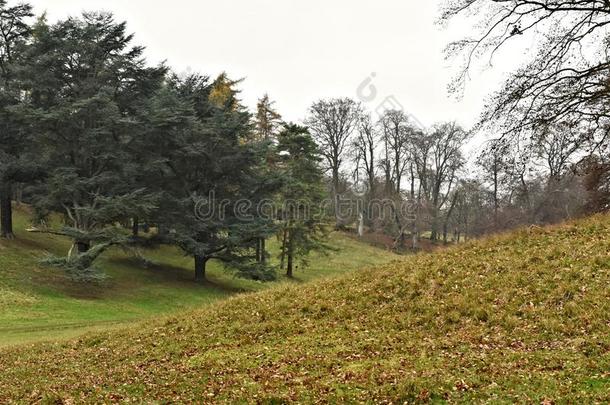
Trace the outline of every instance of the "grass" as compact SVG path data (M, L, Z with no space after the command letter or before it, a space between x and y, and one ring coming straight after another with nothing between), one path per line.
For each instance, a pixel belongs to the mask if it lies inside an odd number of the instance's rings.
M61 270L40 266L40 260L45 253L64 254L69 250L69 241L61 237L23 232L27 226L28 216L24 209L19 209L15 217L18 240L12 241L0 241L0 347L44 340L59 340L77 336L88 331L101 331L169 313L183 313L242 292L261 290L282 283L307 281L393 260L395 255L364 245L339 234L334 234L332 243L338 250L327 257L312 255L309 266L296 272L297 281L288 281L281 277L278 283L265 284L235 278L218 263L209 263L208 284L200 285L193 282L192 259L173 248L166 247L153 251L144 251L143 255L153 263L147 266L131 255L118 249L104 256L100 264L110 278L99 286L74 283L67 279ZM275 252L277 245L271 241L271 249Z
M200 309L131 328L89 335L69 342L0 350L0 402L228 402L281 403L289 401L342 403L347 402L391 403L417 402L450 403L605 403L610 402L610 216L597 217L548 229L534 228L463 245L433 254L422 254L372 270L365 270L312 282L304 286L288 284L257 293L235 296Z

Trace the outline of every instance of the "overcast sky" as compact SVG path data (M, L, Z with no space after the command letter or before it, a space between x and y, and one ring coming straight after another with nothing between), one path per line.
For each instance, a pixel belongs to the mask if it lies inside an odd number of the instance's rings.
M135 43L147 46L146 55L151 64L165 61L178 72L192 71L212 75L225 71L233 78L243 78L242 99L247 106L254 107L258 98L268 92L285 119L301 121L312 101L327 97L350 97L357 99L360 94L372 99L369 85L360 93L356 90L369 77L378 95L366 104L373 110L389 96L393 96L400 105L427 126L442 120L456 120L466 126L471 125L479 113L486 95L498 85L503 73L497 70L475 72L463 99L458 100L447 94L447 85L455 74L455 62L444 61L442 50L452 37L467 35L471 30L467 23L462 22L445 29L434 23L438 17L440 0L307 0L235 0L213 1L177 0L169 2L156 2L147 0L30 0L38 14L46 11L50 21L92 10L112 11L118 19L127 21L129 31L135 33ZM500 59L504 67L516 58L512 54Z

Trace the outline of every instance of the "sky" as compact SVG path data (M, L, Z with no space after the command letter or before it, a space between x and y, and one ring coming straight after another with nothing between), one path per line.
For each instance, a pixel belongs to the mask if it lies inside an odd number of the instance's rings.
M267 92L286 121L302 122L311 103L319 99L333 97L349 97L362 101L372 112L389 103L406 111L426 126L441 121L456 121L467 128L476 121L487 95L499 85L506 69L515 61L515 48L499 56L501 69L479 69L473 73L462 98L448 94L447 86L457 72L458 61L445 60L443 50L452 38L462 37L473 33L468 21L459 21L445 29L434 22L438 19L441 0L307 0L233 0L215 1L175 0L171 2L158 2L143 0L29 0L38 14L46 11L50 22L87 11L110 11L119 19L127 22L129 31L135 34L135 44L146 46L146 56L151 64L165 62L178 73L197 72L213 76L225 71L234 79L243 78L241 98L246 106L254 109L257 99Z

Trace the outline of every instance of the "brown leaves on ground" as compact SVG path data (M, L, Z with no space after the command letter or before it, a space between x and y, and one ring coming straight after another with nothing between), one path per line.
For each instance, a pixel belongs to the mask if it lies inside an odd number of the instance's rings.
M384 267L304 285L287 285L260 293L235 297L199 311L118 332L97 335L58 345L38 345L0 352L0 402L190 402L373 402L386 403L443 402L603 403L610 401L610 216L599 216L572 224L533 232L528 229L431 254L420 254Z

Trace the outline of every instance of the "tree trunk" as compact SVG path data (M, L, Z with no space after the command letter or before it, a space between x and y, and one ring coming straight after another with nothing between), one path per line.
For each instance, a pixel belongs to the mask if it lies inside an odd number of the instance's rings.
M455 193L452 199L451 204L448 210L443 223L443 240L446 245L448 241L448 239L447 241L448 225L450 220L453 212L455 208L459 194Z
M432 221L431 232L430 240L432 241L436 241L438 239L437 222L436 218L435 217Z
M494 180L493 178L494 183L493 187L494 187L493 191L494 209L494 231L498 231L498 212L499 208L498 191L499 190L498 183L498 169L497 171L495 164L494 166Z
M261 263L266 263L266 242L265 238L261 238L260 240L261 254Z
M431 230L431 238L430 236L431 241L437 241L438 239L439 217L438 219L439 214L437 206L438 202L436 201L437 200L433 201L432 215Z
M257 238L256 241L256 262L258 263L262 263L261 252L261 238Z
M88 242L80 241L76 241L75 244L77 248L79 254L83 254L88 252L90 248L90 243Z
M410 169L411 180L410 191L411 199L415 199L415 175L413 165L411 162Z
M292 239L291 237L288 243L287 262L287 272L286 274L288 278L293 278L293 267L294 251Z
M14 238L12 218L12 207L11 203L12 199L12 190L11 185L7 183L0 190L0 238L12 239Z
M132 234L135 238L136 237L139 235L139 219L136 217L133 218L132 230Z
M291 253L288 253L287 267L287 271L286 274L288 278L293 278L293 257Z
M195 256L194 261L195 259L195 281L200 283L205 281L206 279L206 266L208 259L208 258L201 256Z
M337 193L334 198L335 219L335 230L341 230L343 225L342 220L342 214L340 211L340 202L341 198L339 194Z
M335 218L335 230L339 230L341 226L340 214L339 209L340 201L339 188L340 178L339 169L338 165L333 165L332 170L332 189L333 203L333 207Z

